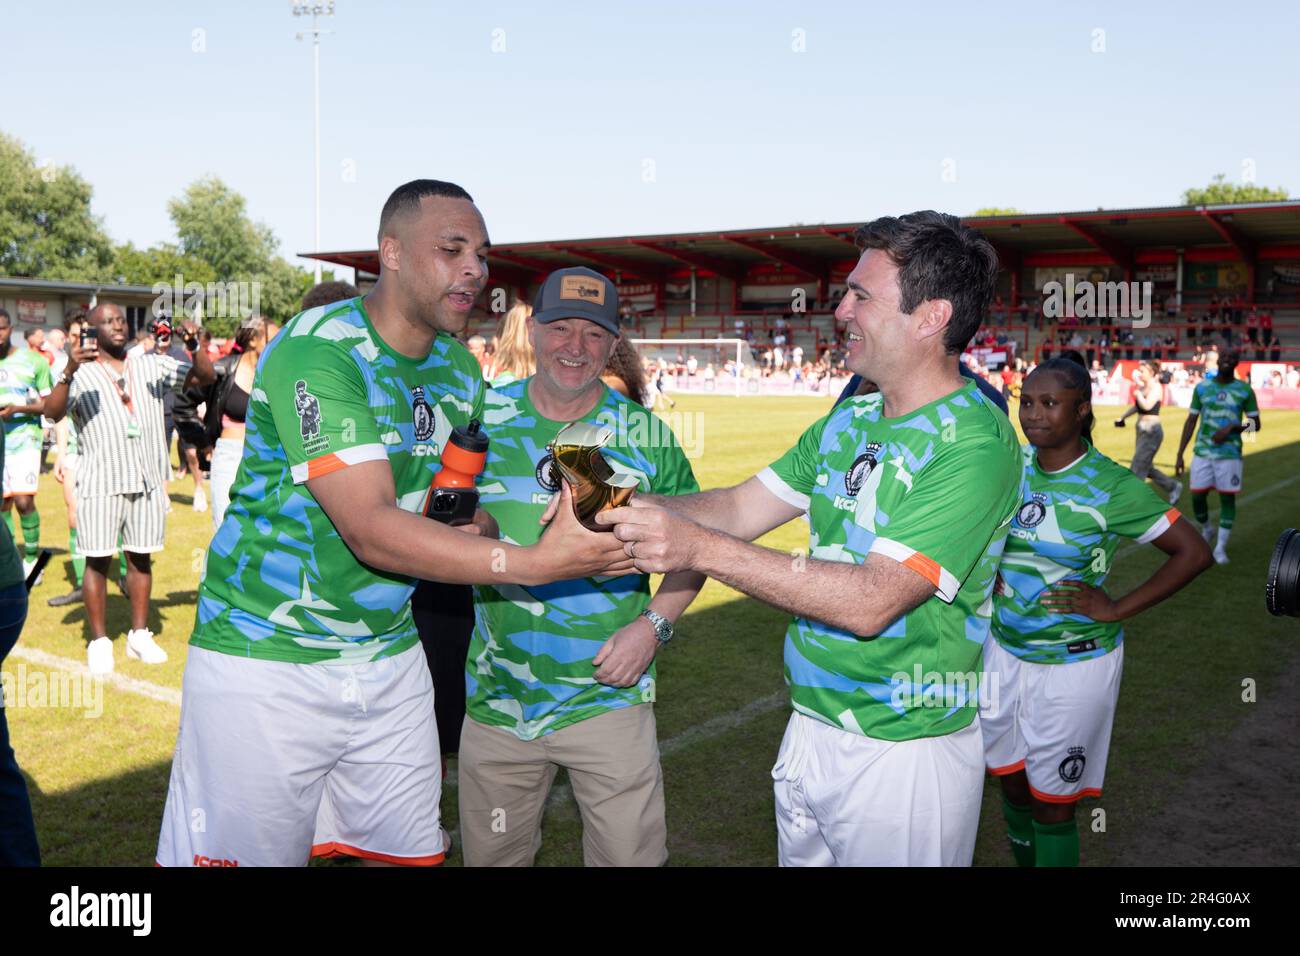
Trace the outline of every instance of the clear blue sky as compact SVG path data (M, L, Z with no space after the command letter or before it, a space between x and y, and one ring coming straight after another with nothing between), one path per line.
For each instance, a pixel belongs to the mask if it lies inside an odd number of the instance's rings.
M322 45L322 244L325 249L373 248L379 208L393 187L416 176L455 180L476 196L495 242L855 220L928 206L961 214L989 204L1035 211L1174 204L1183 189L1221 172L1239 180L1244 159L1254 161L1258 183L1300 190L1295 3L955 3L684 2L430 3L339 0ZM286 256L312 248L311 53L285 0L190 2L65 0L57 4L1 0L0 128L28 143L40 160L73 165L94 187L94 207L115 239L146 245L174 238L165 203L204 173L215 173L247 197L252 216L272 226ZM1104 30L1105 52L1093 53L1094 29ZM955 162L956 182L944 182L945 159Z

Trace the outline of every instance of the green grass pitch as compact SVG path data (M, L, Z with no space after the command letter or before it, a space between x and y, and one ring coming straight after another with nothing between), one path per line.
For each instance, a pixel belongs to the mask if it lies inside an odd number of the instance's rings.
M1264 412L1262 432L1246 448L1245 482L1228 566L1212 568L1184 594L1130 621L1123 685L1103 798L1080 804L1083 864L1125 863L1124 846L1207 750L1250 712L1240 697L1243 678L1265 688L1297 655L1292 622L1271 617L1264 610L1263 583L1270 553L1281 528L1300 524L1300 412ZM771 865L776 859L770 770L789 710L781 697L783 615L711 581L679 625L679 638L660 656L657 713L666 785L670 862L676 865ZM51 865L152 865L180 709L174 704L107 686L98 718L72 707L8 707L13 746L29 779L44 862ZM753 474L784 451L830 404L829 398L746 398L678 396L677 413L692 415L701 453L692 461L703 488L733 484ZM174 482L167 550L156 559L152 627L172 659L156 668L125 660L122 640L115 642L118 673L178 691L204 550L211 535L210 515L191 512L189 480ZM43 542L57 553L36 591L19 648L84 662L85 618L81 607L52 609L45 600L69 587L66 520L60 488L47 473L39 497ZM581 832L577 810L564 787L552 799L544 824L543 866L581 864ZM995 784L987 785L975 863L1009 866ZM1149 547L1123 549L1109 583L1112 593L1130 589L1157 566L1163 555ZM1098 409L1098 441L1103 452L1127 465L1135 430L1112 428L1113 409ZM1166 439L1156 465L1169 473L1185 411L1164 409ZM765 537L763 544L789 551L806 546L806 526L797 520ZM120 639L127 625L126 600L110 585L109 630ZM48 669L19 650L4 665L14 678ZM446 826L457 824L456 790L449 785L442 801ZM1095 830L1096 809L1104 810L1105 830Z

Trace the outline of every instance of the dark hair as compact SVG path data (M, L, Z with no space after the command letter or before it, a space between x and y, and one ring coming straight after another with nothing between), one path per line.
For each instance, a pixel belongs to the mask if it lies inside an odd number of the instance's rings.
M320 306L357 297L361 293L351 284L344 281L328 281L316 285L303 296L300 305L300 311L305 311Z
M1061 355L1039 364L1026 380L1025 385L1031 379L1042 373L1054 373L1062 379L1066 387L1079 393L1079 403L1091 402L1092 388L1092 381L1082 355L1076 350L1068 350ZM1090 409L1083 422L1082 433L1089 443L1093 443L1092 433L1095 423L1095 417Z
M30 342L34 335L44 331L43 327L32 327L25 330L24 335L25 339Z
M390 225L394 217L418 211L423 198L433 196L473 201L472 197L461 187L450 182L428 179L418 179L399 186L388 198L382 210L379 224L378 239L381 244L385 235L391 234Z
M620 335L616 346L608 362L603 374L615 376L622 380L628 388L629 396L632 400L641 405L646 406L646 392L644 371L639 354L627 339Z
M7 310L0 306L0 319L2 319L7 323L12 324L12 320L10 315Z
M855 240L860 249L877 249L886 251L899 269L900 311L910 313L923 301L945 299L952 303L952 315L944 335L943 345L948 355L962 352L978 330L989 307L997 279L998 259L993 246L979 231L963 225L955 216L927 210L896 217L883 217L861 226L855 233Z
M254 315L243 321L238 329L231 348L232 352L242 353L248 350L254 340L261 334L265 332L266 320L264 316Z
M63 327L65 332L69 332L74 323L86 324L87 318L87 309L81 306L75 306L65 311L63 321Z

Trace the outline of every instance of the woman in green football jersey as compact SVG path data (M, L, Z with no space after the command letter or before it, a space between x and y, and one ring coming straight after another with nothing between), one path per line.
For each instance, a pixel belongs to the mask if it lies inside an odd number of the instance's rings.
M1100 796L1123 663L1123 629L1119 623L1170 597L1213 563L1209 549L1196 529L1131 472L1100 453L1092 443L1091 381L1081 359L1060 356L1041 365L1023 382L1018 418L1026 438L1022 503L1012 521L994 589L991 633L985 644L985 692L981 714L987 766L1000 779L1008 834L1016 860L1022 866L1073 866L1078 864L1079 838L1073 810L1081 796ZM1122 538L1153 543L1170 557L1149 579L1127 594L1114 598L1102 587Z

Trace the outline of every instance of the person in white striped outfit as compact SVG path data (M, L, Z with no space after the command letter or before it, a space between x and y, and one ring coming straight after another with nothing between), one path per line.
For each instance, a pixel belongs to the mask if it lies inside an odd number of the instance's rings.
M205 350L198 348L197 332L192 323L182 323L180 332L194 360L191 364L157 352L127 358L125 314L120 306L104 303L92 310L87 320L98 331L98 346L91 361L79 366L72 359L62 378L68 379L67 410L78 433L80 459L77 478L78 549L87 559L83 589L89 627L88 664L93 674L113 671L113 651L106 624L106 574L120 542L128 557L127 593L131 604L131 627L126 636L127 656L155 665L168 659L147 627L152 575L150 555L163 549L165 524L167 457L162 398L167 391L211 384L215 373Z

